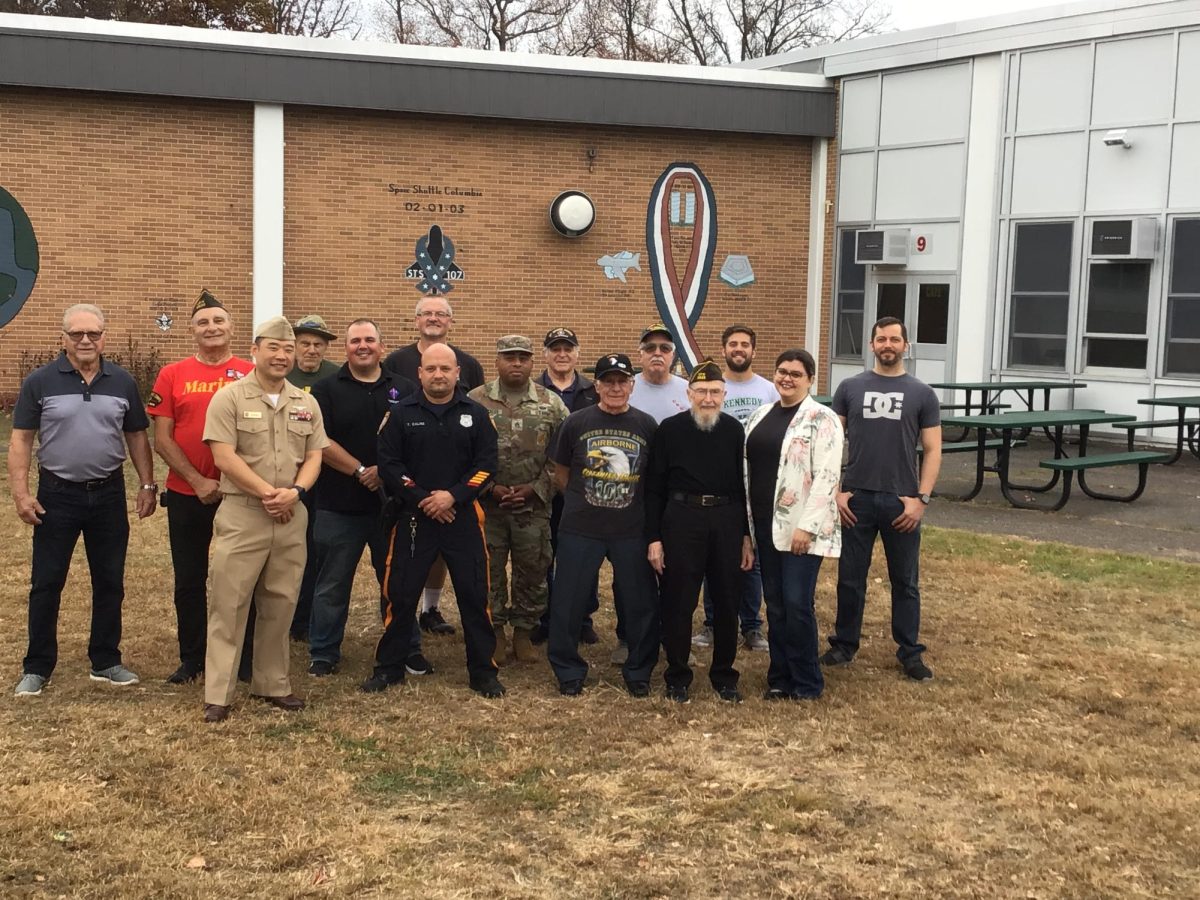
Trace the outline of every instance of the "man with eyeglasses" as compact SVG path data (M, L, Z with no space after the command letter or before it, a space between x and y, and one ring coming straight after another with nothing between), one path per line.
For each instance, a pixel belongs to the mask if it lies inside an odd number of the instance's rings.
M63 315L63 353L59 358L31 372L22 384L14 413L8 463L10 489L19 519L33 527L32 570L28 620L28 647L15 696L39 696L57 664L57 626L61 597L75 546L82 533L91 576L92 612L89 645L90 679L122 687L139 683L139 677L123 664L120 647L125 564L129 533L123 465L127 448L140 482L134 509L141 520L155 513L157 492L148 432L149 424L135 380L126 370L103 358L105 323L103 312L91 303L69 307ZM35 434L38 438L39 481L36 497L30 491L28 480Z
M691 409L664 420L653 435L646 477L646 536L649 562L659 577L663 646L668 660L665 675L667 699L686 704L693 675L689 660L689 640L692 619L702 583L707 580L716 598L713 658L709 671L710 683L722 701L741 702L737 670L733 667L737 646L737 603L741 574L754 564L742 477L744 430L736 419L721 411L726 391L722 370L708 359L692 371L688 387Z
M633 392L629 402L631 406L649 414L659 423L671 416L690 409L686 380L672 374L675 352L674 338L668 328L661 323L654 323L641 334L639 351L641 371L634 380Z
M384 361L383 367L419 384L422 355L432 346L444 343L452 349L456 357L459 374L458 385L465 393L485 383L483 368L477 359L464 350L449 343L448 336L454 320L453 308L443 296L433 294L423 298L416 305L414 319L419 336L417 341L391 352ZM437 635L453 635L456 628L445 620L440 611L440 598L447 574L446 563L439 557L431 567L421 601L418 622L421 630Z

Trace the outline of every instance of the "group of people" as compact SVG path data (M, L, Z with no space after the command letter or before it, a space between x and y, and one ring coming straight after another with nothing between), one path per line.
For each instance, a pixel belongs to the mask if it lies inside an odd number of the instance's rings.
M709 680L720 699L739 702L737 648L770 651L765 700L817 698L823 691L822 667L847 664L858 650L872 548L882 536L892 588L892 628L902 669L916 681L933 677L922 657L918 571L920 524L940 467L939 403L931 389L904 372L905 324L882 318L871 330L874 367L840 384L828 408L813 399L817 363L806 349L780 353L770 380L754 372L756 332L733 324L722 335L723 366L707 359L685 377L674 374L675 337L659 322L641 332L638 367L622 352L599 357L590 380L581 372L579 339L569 327L553 327L541 340L545 369L534 376L535 342L515 333L496 340L495 377L488 382L477 359L447 341L455 316L445 296L426 296L415 307L416 341L388 354L377 322L359 317L345 328L343 366L324 359L336 335L320 316L269 319L255 327L250 361L233 355L233 319L220 300L205 290L191 311L195 355L163 367L145 406L129 373L103 357L105 322L100 308L80 303L63 314L63 355L25 378L14 414L8 476L17 513L34 530L28 647L16 696L41 694L57 663L57 614L73 548L82 533L92 577L91 678L120 686L139 682L120 654L124 567L129 531L123 469L127 449L140 481L135 510L144 519L159 503L152 451L169 467L161 502L167 509L180 663L166 681L180 685L204 677L205 721L228 718L240 679L253 696L287 711L304 708L289 679L289 638L308 641L311 677L338 672L354 574L366 549L379 587L382 632L363 691L374 693L433 671L422 650L422 633L455 634L438 607L447 571L459 609L470 687L487 698L504 696L500 666L537 660L541 642L563 696L582 694L589 667L578 646L598 642L593 620L603 559L611 562L618 643L613 656L631 696L647 697L662 648L667 698L686 703L692 681L691 646L712 646ZM813 603L821 560L839 556L836 627L821 655ZM36 496L28 487L35 435L39 476ZM706 618L694 636L691 622L702 594ZM765 598L767 636L758 615Z

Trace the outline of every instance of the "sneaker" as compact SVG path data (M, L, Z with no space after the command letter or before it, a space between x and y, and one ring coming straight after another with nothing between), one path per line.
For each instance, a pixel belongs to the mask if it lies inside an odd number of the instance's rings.
M713 642L713 630L711 626L706 626L692 636L691 642L694 646L706 648L712 646Z
M932 680L934 676L932 672L924 663L920 656L916 656L903 663L904 672L907 677L915 681L922 682Z
M137 684L141 681L136 674L122 665L119 664L102 670L92 670L90 674L91 680L105 682L118 686L128 686Z
M667 685L665 694L667 699L676 703L685 704L689 702L689 698L688 687L681 685Z
M769 651L769 645L761 630L756 629L743 633L743 644L746 649L753 651Z
M435 635L452 635L456 633L455 627L444 620L439 608L434 607L418 615L418 624L422 630Z
M383 673L375 673L360 684L360 691L367 693L378 693L387 690L390 686L404 683L404 675L391 675Z
M37 696L41 694L43 690L50 678L31 673L24 673L17 685L15 691L14 696L18 697L27 696Z
M506 693L506 689L496 677L493 676L471 685L471 689L485 698L492 699L497 699L503 697Z
M405 662L405 670L408 675L421 676L432 674L434 670L432 665L422 653L418 652L410 655Z
M536 646L543 644L548 640L549 633L548 626L539 623L530 631L530 642Z
M561 695L573 697L579 696L583 693L584 683L584 679L574 679L559 683L559 690Z
M775 701L781 701L790 699L790 694L785 690L778 688L768 688L763 695L763 700L768 702Z
M165 679L167 684L181 685L193 682L204 672L203 666L199 666L192 663L182 663L178 669Z
M613 666L621 666L625 664L628 659L629 653L628 644L624 641L620 641L612 653L610 659Z
M818 659L821 666L832 667L847 665L852 661L853 657L842 650L838 648L831 648Z
M717 693L720 700L733 703L741 703L743 698L737 688L733 686L726 685L717 689Z
M596 645L599 641L599 637L592 624L584 622L581 632L581 642L587 645Z
M334 674L337 670L337 664L324 660L312 660L308 668L308 674L313 677L326 677Z
M628 692L633 698L644 698L650 696L650 685L648 681L626 681L625 685Z

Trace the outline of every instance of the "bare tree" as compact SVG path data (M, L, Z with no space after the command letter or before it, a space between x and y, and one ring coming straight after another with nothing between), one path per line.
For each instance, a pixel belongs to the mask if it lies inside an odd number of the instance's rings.
M718 65L731 61L725 26L721 18L721 11L713 0L666 0L671 22L671 38L681 49L691 62L701 65Z
M269 0L271 13L270 26L265 30L280 34L327 38L336 36L357 38L362 29L357 19L357 5L351 0Z
M387 0L380 8L381 29L387 37L403 36L406 40L418 39L423 43L446 46L509 51L520 49L536 50L544 47L550 36L562 33L568 16L575 4L571 0Z

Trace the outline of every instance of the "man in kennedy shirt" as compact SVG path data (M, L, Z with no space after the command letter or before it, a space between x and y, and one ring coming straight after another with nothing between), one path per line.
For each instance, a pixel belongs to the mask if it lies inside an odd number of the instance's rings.
M30 373L22 383L14 415L8 462L10 491L20 520L33 527L32 577L29 598L29 641L21 678L15 690L16 697L40 695L57 664L57 626L61 597L78 537L83 536L92 582L92 612L89 648L91 679L125 687L139 682L138 676L123 665L120 649L124 573L129 531L123 468L127 448L141 482L135 506L139 519L155 512L157 492L147 431L149 424L134 379L126 370L103 358L105 322L101 309L89 303L68 307L62 319L62 356ZM30 493L28 479L35 435L39 436L39 483L36 497Z

